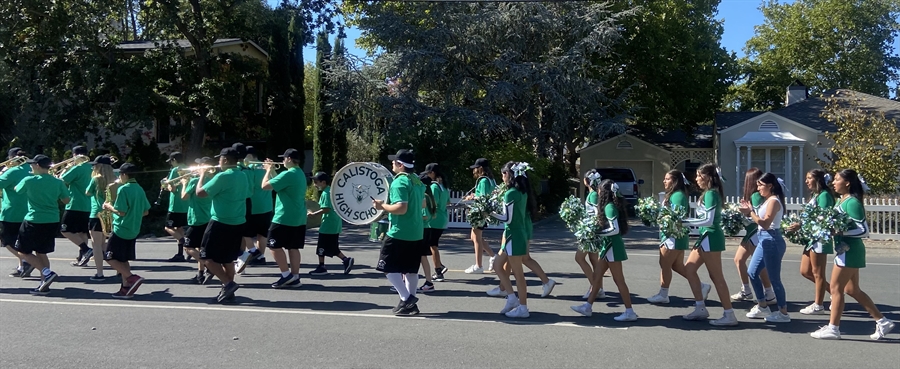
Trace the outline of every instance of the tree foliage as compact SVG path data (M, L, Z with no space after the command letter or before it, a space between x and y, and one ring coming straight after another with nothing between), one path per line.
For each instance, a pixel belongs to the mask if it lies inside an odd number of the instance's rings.
M831 89L844 88L884 97L890 96L889 84L900 82L900 57L893 48L893 44L900 31L900 2L893 0L799 0L789 3L768 0L761 7L766 23L756 27L756 34L746 44L747 58L741 62L745 78L744 84L733 89L730 103L735 110L765 110L776 109L784 105L784 88L794 80L799 80L809 87L811 93L818 94Z
M895 193L900 190L900 127L900 122L886 118L884 113L870 110L865 101L857 95L845 90L828 98L828 106L822 115L837 126L837 131L825 134L828 139L834 142L827 160L819 160L822 167L833 173L846 168L856 169L865 179L874 194Z
M316 60L317 71L319 72L316 85L317 92L315 121L314 125L313 152L314 157L313 172L324 172L328 174L333 174L334 169L334 136L335 132L331 109L327 108L329 84L325 74L329 71L328 62L333 54L328 40L328 36L324 31L318 34L316 45L317 49Z

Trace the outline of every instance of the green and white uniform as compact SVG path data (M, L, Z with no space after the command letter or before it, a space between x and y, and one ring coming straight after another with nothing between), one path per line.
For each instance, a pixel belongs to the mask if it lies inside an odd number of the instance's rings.
M866 265L866 253L864 244L862 238L867 237L869 232L866 220L866 215L865 210L861 202L856 197L848 196L840 201L835 207L839 212L847 214L852 221L849 229L840 236L835 236L835 244L839 245L835 251L836 255L834 261L836 266L852 268L864 268Z
M809 201L809 205L815 205L820 208L833 208L835 205L834 197L827 191L823 191ZM813 244L809 245L811 251L820 254L834 254L834 244L831 242L822 243L818 241Z
M609 262L619 262L627 260L627 255L618 220L619 214L618 210L613 203L608 203L604 208L604 213L608 221L608 227L599 232L599 236L603 237L603 243L598 257L605 258Z
M741 243L749 242L756 246L759 244L759 240L758 225L748 219L745 228L745 235L742 239ZM751 196L751 206L759 213L759 207L764 203L764 199L758 192L754 192Z
M504 251L510 256L522 256L527 255L529 235L527 223L530 223L527 218L527 197L528 195L514 188L511 188L504 193L504 214L490 214L504 223L504 234L505 244L502 246Z
M593 215L597 215L598 197L598 193L592 190L587 196L585 203L585 208L588 213Z
M689 236L682 237L677 239L671 238L667 238L664 233L660 232L661 247L665 247L671 250L689 250ZM664 203L664 206L668 206L674 209L677 205L686 209L690 209L688 198L683 191L674 191Z
M713 190L706 190L703 195L703 199L702 203L698 205L697 212L700 218L689 218L684 220L684 224L688 226L700 227L699 231L700 235L694 247L706 252L718 252L725 251L725 236L722 227L722 212L723 204L722 200L717 192Z

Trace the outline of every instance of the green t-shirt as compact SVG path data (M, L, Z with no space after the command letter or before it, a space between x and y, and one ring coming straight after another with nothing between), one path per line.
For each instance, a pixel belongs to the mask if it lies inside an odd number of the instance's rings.
M31 175L31 169L29 164L23 164L9 169L0 176L0 189L2 189L2 211L0 211L0 221L15 223L22 223L28 210L27 199L15 191L15 186L19 184L23 179Z
M263 190L261 184L266 171L257 165L253 165L248 169L244 171L248 176L252 190L251 199L251 214L265 214L273 211L273 205L272 190Z
M220 173L204 184L202 188L208 195L212 202L211 213L211 219L224 224L231 225L243 225L246 221L246 201L249 191L247 177L240 169L232 167Z
M712 190L706 190L703 195L703 207L707 209L715 208L713 223L710 227L700 227L701 234L705 231L709 232L718 231L722 232L722 203L720 197L716 191Z
M507 241L512 240L521 240L525 243L529 238L527 225L530 221L527 214L527 197L528 195L514 188L511 188L505 192L503 197L505 207L513 203L513 213L509 222L504 224L504 236Z
M322 221L319 230L319 234L340 234L342 230L342 221L335 210L333 208L330 196L330 186L326 186L321 192L319 202L319 207L322 209L331 209L330 211L322 215Z
M60 223L60 214L58 201L70 198L69 191L63 181L49 174L39 174L26 177L15 187L18 194L23 196L27 199L28 209L24 219L29 222L37 224Z
M92 171L92 167L90 163L86 162L71 168L60 177L68 187L71 201L65 206L66 210L89 212L91 209L91 202L90 197L86 194L87 188L91 180Z
M142 187L137 183L135 179L129 179L129 181L119 186L116 192L116 198L113 207L119 212L125 212L124 217L113 212L113 233L119 237L126 240L136 239L140 231L144 212L150 210L150 204Z
M294 167L280 173L268 181L276 193L275 200L275 209L272 222L277 224L295 227L307 224L307 210L305 196L308 183L305 173L299 167ZM320 233L328 233L323 231L320 227ZM339 229L336 233L341 233Z
M816 205L820 208L833 208L835 204L835 200L833 196L827 191L821 191L816 197Z
M422 218L422 206L424 198L425 185L415 176L408 173L399 173L390 184L389 194L387 204L407 203L407 211L402 215L388 214L389 228L386 235L395 239L407 241L418 241L423 239L424 231L424 222Z
M240 171L244 173L247 179L248 187L249 192L247 194L247 198L252 198L254 185L253 181L254 179L254 175L250 167L246 166L242 163L238 163L237 167ZM259 184L261 187L261 178Z
M430 221L427 227L435 229L447 229L448 217L447 207L450 197L450 191L442 186L441 184L436 183L432 183L430 187L436 204L436 211L433 218Z
M477 181L475 191L474 193L475 197L481 197L490 196L496 186L496 184L494 180L490 178L486 177L480 177Z
M90 196L91 203L90 218L96 218L99 212L102 211L102 206L105 201L106 197L106 189L98 190L96 180L96 179L92 177L86 190L86 195Z
M201 198L196 195L196 188L200 178L192 178L188 183L185 189L188 195L188 206L187 217L189 226L199 226L209 223L211 216L212 201L210 197Z
M188 201L181 198L181 188L180 184L176 184L172 186L174 191L170 191L168 212L173 213L186 213L188 210ZM177 167L173 167L170 171L169 176L166 178L170 180L180 176L178 170L187 167L184 165L180 165Z

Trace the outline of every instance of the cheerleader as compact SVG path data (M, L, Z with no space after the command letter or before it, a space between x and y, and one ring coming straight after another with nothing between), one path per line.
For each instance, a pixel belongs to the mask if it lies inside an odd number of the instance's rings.
M530 316L527 306L527 285L524 277L523 258L527 255L528 247L527 221L529 201L530 186L525 174L529 167L527 163L508 162L502 169L502 179L509 187L504 196L503 214L492 214L490 215L504 223L504 231L500 251L496 259L497 265L504 265L508 260L510 268L516 279L517 294L513 293L508 294L506 303L501 313L512 318L526 318ZM504 267L496 268L496 273L500 281L501 288L506 291L513 291L509 273Z
M735 255L734 262L742 282L741 290L731 296L731 301L754 301L753 293L748 274L747 263L759 242L758 225L748 220L745 226L745 234ZM745 177L743 193L743 200L750 202L754 209L758 208L763 202L763 197L758 193L756 183L763 174L761 170L753 166L746 172ZM775 303L775 297L767 270L763 269L761 272L760 277L764 286L767 301L771 303Z
M685 219L683 223L687 226L700 227L700 235L691 252L685 265L685 272L695 298L695 310L682 317L686 320L705 320L710 316L704 303L711 287L701 283L698 273L700 267L706 264L709 275L715 286L724 310L723 318L708 322L715 326L733 326L738 324L732 306L727 285L722 271L721 252L725 250L725 236L722 227L722 211L724 204L724 192L718 168L713 164L706 164L697 169L697 184L704 191L697 205L697 212L701 217Z
M865 248L862 238L868 236L868 229L865 210L863 205L864 191L868 189L863 179L853 169L846 169L837 173L833 182L833 188L839 199L836 206L837 210L848 215L852 222L850 229L834 239L836 254L830 282L832 303L829 324L812 333L811 337L819 339L841 339L839 327L844 307L844 295L848 294L867 310L876 321L876 331L869 337L874 340L881 340L895 327L895 323L883 316L869 296L860 288L859 269L866 267Z
M588 317L592 315L592 306L596 299L601 287L599 280L604 279L603 273L606 269L610 270L613 278L626 309L624 313L613 319L617 321L636 321L638 317L632 308L630 293L624 278L622 262L628 259L622 236L628 233L627 214L624 207L625 203L621 197L617 196L618 186L614 181L608 179L602 181L599 186L597 216L602 228L599 235L604 238L604 244L598 255L598 263L594 265L595 272L590 294L587 302L581 305L570 306L572 310L580 314Z
M596 215L598 203L598 186L602 179L600 174L596 169L592 169L585 174L583 181L586 188L589 192L585 201L585 209L591 214ZM594 272L593 265L597 265L598 259L596 253L588 253L580 250L576 250L575 255L575 260L582 270L589 284L589 288L582 298L587 299L590 294L591 288L594 278ZM598 294L598 298L605 298L606 296L602 288L601 288Z
M825 293L830 290L830 285L826 279L826 263L827 255L834 253L833 246L830 242L817 242L806 247L802 255L800 266L800 274L815 284L815 299L812 304L800 310L800 314L811 315L825 314L824 301ZM813 169L806 174L805 182L811 193L809 204L822 208L832 208L835 204L834 198L828 186L833 178L821 169ZM792 232L797 232L800 228L800 223L794 223L788 228Z
M474 189L474 193L467 195L464 200L469 201L477 198L490 196L496 184L494 180L489 161L485 158L478 158L473 166L468 167L472 170L473 175L476 179L476 185ZM482 232L486 227L472 228L471 234L471 238L473 242L475 251L475 264L466 269L464 273L471 274L479 274L483 273L482 260L482 253L486 253L490 257L488 271L493 271L495 256L492 250L487 244L483 238Z
M673 271L686 278L684 263L684 251L689 249L689 237L676 238L669 238L664 234L660 232L659 260L660 270L660 291L655 295L648 298L648 302L656 304L665 304L669 303L668 291L672 278ZM686 210L690 209L689 201L686 193L689 182L680 170L671 170L665 175L663 183L666 191L662 206L675 208L679 206Z
M763 203L757 208L753 208L749 201L742 200L740 211L758 225L759 243L752 256L748 268L748 272L758 303L745 315L749 318L762 318L771 323L787 323L791 321L787 311L787 304L784 287L780 275L783 257L786 251L786 244L782 236L780 227L784 212L785 187L783 181L771 173L766 173L756 182L758 191L764 199ZM761 273L764 269L768 271L776 297L777 306L779 311L770 312L769 303L760 278Z

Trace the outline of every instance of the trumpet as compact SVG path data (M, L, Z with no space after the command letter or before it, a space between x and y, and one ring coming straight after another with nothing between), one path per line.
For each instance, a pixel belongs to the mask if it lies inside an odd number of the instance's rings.
M16 167L25 163L27 159L27 158L23 156L19 156L8 160L1 163L0 164L3 168L0 172L1 173L5 172L5 171L14 167Z
M178 170L180 176L169 179L165 179L165 178L161 180L161 186L165 188L171 185L175 185L184 179L189 178L200 175L200 171L207 170L216 170L220 169L220 166L215 166L201 165L199 166L194 166L185 168Z
M277 170L280 169L283 165L282 163L274 162L268 163L270 162L260 161L246 161L245 164L250 165L263 165L270 164L274 167L272 168Z
M88 157L84 155L78 155L74 157L52 165L49 169L49 174L58 177L65 173L69 169L74 166L90 161Z

